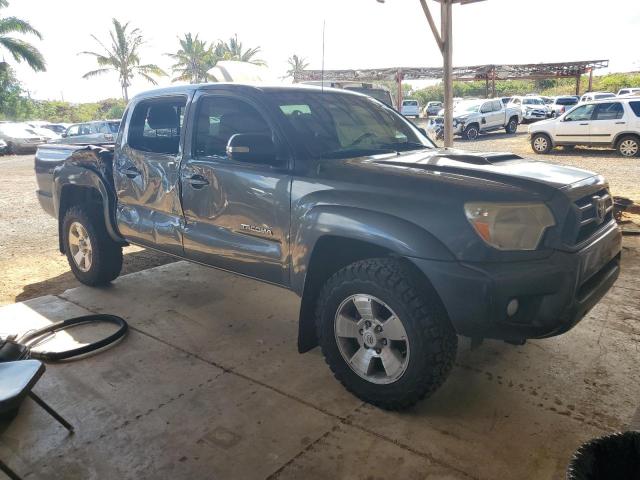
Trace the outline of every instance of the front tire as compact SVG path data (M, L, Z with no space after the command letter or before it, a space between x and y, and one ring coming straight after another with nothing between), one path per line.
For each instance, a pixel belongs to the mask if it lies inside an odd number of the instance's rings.
M399 260L380 258L355 262L339 271L328 280L319 297L317 308L317 324L319 341L326 361L337 379L350 391L364 401L385 409L396 410L408 407L437 390L445 381L452 368L457 348L457 337L435 292L416 278L416 274Z
M542 154L546 154L550 152L552 148L551 138L547 135L542 133L537 133L532 136L531 143L532 148L535 153Z
M478 127L474 124L472 124L464 128L463 134L465 139L470 140L472 141L477 139L479 135L479 131Z
M629 158L636 157L640 152L640 139L633 135L625 135L617 142L616 149L620 155Z
M505 128L506 133L509 134L515 134L517 130L518 126L518 122L517 118L513 117L509 121Z
M91 286L105 285L118 277L122 267L122 247L110 238L106 230L100 210L77 205L68 209L64 217L62 229L63 235L63 243L68 262L74 275L81 283Z

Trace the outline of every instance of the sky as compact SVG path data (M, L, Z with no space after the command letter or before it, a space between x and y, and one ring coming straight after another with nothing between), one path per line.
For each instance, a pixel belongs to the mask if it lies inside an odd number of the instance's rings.
M121 96L116 73L88 80L82 79L83 73L96 68L95 59L77 54L85 50L100 50L91 34L107 42L112 16L141 29L146 42L141 51L143 63L156 63L169 72L171 61L164 53L178 50L178 37L189 31L208 41L227 39L236 33L246 47L261 47L260 57L267 62L274 75L283 76L287 68L287 60L293 53L306 58L310 68L320 69L322 57L322 24L326 22L325 45L325 69L441 66L442 60L418 0L387 0L383 3L373 0L172 0L65 0L61 2L42 0L10 0L10 6L2 11L2 16L15 15L28 21L43 34L43 40L28 38L43 54L47 62L47 72L36 74L23 65L18 65L4 52L0 52L15 67L17 75L33 98L85 102ZM487 0L474 4L454 6L453 39L453 62L455 66L495 63L527 63L609 59L610 71L640 70L640 0ZM130 95L154 87L138 77L130 88ZM439 5L432 0L427 0L439 19ZM170 85L171 78L159 78L159 85Z

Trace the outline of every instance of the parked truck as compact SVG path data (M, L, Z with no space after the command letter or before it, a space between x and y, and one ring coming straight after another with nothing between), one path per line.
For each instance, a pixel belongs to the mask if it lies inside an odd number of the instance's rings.
M437 148L421 131L392 109L367 96L349 91L308 87L260 87L235 84L183 85L140 94L129 103L114 145L43 145L36 154L37 195L43 208L59 221L59 246L77 280L88 285L104 285L120 275L123 245L135 244L290 289L301 298L298 328L298 350L303 353L319 345L335 377L361 399L387 409L401 409L436 391L453 368L459 334L476 339L493 338L519 344L528 339L558 335L572 328L606 293L618 276L622 236L613 218L611 198L605 178L588 171L524 159L512 154L484 154Z
M519 124L522 120L522 116L520 110L504 104L500 99L489 99L487 100L467 100L459 102L454 106L453 117L453 124L454 134L460 135L469 140L475 140L480 134L503 129L508 133L512 134L516 132Z

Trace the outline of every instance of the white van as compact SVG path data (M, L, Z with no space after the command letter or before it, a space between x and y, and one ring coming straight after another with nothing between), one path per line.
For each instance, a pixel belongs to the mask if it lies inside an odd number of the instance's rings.
M401 114L407 117L412 116L418 118L420 114L420 106L418 101L413 99L407 99L402 101Z

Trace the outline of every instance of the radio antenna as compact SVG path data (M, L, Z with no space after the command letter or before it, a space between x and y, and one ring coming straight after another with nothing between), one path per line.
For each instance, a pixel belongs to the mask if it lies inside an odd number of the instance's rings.
M321 76L321 90L323 94L324 88L324 72L325 66L324 68L325 62L325 20L323 20L322 37L322 55Z

